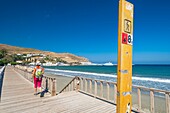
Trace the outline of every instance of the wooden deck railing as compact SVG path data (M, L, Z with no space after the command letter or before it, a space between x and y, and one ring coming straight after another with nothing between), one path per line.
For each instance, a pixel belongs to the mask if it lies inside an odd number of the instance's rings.
M147 87L132 85L134 86L132 87L137 89L138 99L138 111L141 111L141 90L149 91L150 97L150 109L151 113L155 113L155 107L154 96L155 98L154 93L157 93L164 94L166 101L165 100L166 104L165 102L166 108L166 113L170 113L170 100L169 95L170 97L170 91L160 90L152 88L145 88Z
M116 104L117 98L117 83L113 82L104 81L100 80L95 80L88 78L79 77L75 77L70 83L66 85L60 93L64 91L76 90L83 93L90 95L96 98L97 98L110 102L114 104ZM140 86L133 85L133 88L137 89L137 101L138 107L137 109L133 109L134 111L142 113L143 112L142 109L141 91L142 90L148 91L150 95L150 111L151 113L155 113L155 105L154 98L155 98L154 94L156 93L160 93L165 95L166 103L165 102L166 108L166 113L170 113L170 100L169 95L170 97L170 92L168 91L160 90L152 88L148 88ZM73 87L70 90L70 86L71 84L75 86ZM111 92L110 89L113 89Z
M51 96L55 96L56 94L56 78L50 77L44 75L42 79L42 88L47 92L51 93ZM21 74L23 76L28 80L32 82L33 82L32 72L29 72L25 69L18 68L14 68L14 70Z
M88 78L78 77L74 77L61 91L57 92L56 91L56 80L57 79L45 76L42 82L43 87L49 89L50 93L51 91L53 96L54 95L64 92L71 91L75 90L92 96L96 98L98 98L107 101L111 103L116 104L117 98L117 83L115 82L111 82L99 80L95 80ZM150 100L150 111L151 113L155 113L155 100L154 102L155 97L155 93L159 93L164 94L166 101L165 103L166 107L166 113L170 113L170 100L169 95L170 97L170 92L168 91L160 90L152 88L148 88L140 86L133 85L133 89L137 89L137 92L135 92L137 95L137 105L138 105L136 109L133 109L134 111L142 113L142 102L141 98L142 98L141 92L142 94L141 90L147 91L149 92ZM29 77L25 72L24 74L24 70L19 70L25 77L26 78L31 81L30 78L33 76L29 75ZM30 72L29 74L31 74Z

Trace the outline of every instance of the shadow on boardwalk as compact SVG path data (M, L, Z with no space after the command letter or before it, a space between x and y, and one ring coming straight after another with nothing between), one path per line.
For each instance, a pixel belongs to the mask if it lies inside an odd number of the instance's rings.
M40 94L40 97L44 97L44 94L47 93L48 93L48 89L43 90Z

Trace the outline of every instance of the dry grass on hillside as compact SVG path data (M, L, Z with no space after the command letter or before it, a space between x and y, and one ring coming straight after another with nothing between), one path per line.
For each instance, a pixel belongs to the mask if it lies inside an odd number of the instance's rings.
M58 53L46 51L42 51L30 48L24 48L13 46L2 44L0 44L0 51L1 49L5 49L7 50L9 54L27 54L31 53L38 54L43 54L48 55L52 57L57 57L62 59L70 63L73 62L87 62L88 60L87 58L81 57L68 53Z

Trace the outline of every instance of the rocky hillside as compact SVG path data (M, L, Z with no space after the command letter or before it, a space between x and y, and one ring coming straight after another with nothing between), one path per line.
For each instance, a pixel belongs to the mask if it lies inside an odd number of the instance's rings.
M4 44L0 44L0 50L5 49L8 51L8 54L30 54L28 53L37 54L41 54L48 55L55 58L58 57L56 58L61 58L63 60L69 62L67 63L82 62L88 62L88 59L83 57L77 56L73 54L67 53L58 53L46 51L43 51L30 48L25 48L13 46L8 45Z

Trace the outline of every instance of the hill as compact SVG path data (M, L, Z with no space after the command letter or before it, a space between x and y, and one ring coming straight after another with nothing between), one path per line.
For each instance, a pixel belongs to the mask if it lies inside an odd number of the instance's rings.
M59 58L69 63L73 63L77 62L75 63L84 62L88 62L90 61L86 58L74 55L75 54L65 53L58 53L47 51L43 51L35 49L29 48L25 48L13 46L4 44L0 44L0 50L5 49L8 51L8 54L42 54L55 58Z

